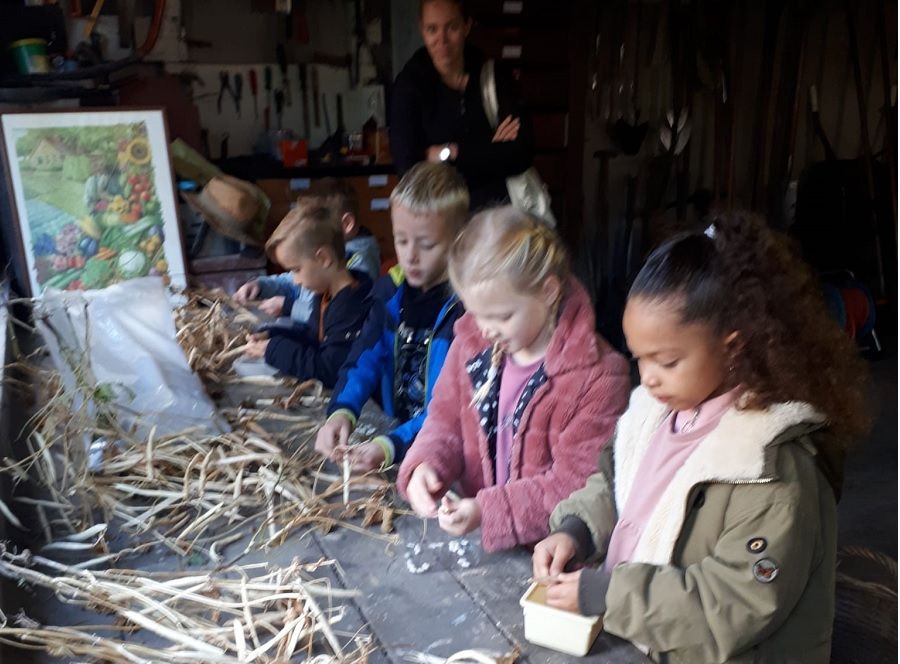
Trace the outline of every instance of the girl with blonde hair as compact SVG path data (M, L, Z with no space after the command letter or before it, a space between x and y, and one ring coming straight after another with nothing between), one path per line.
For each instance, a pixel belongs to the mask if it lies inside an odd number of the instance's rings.
M535 542L547 535L549 514L556 502L586 481L628 400L629 376L626 361L595 333L595 317L585 289L570 275L567 253L555 232L534 218L511 207L499 207L477 214L461 233L449 252L449 277L467 312L456 325L455 337L435 389L425 422L399 470L398 487L421 517L437 517L441 528L458 536L480 527L483 547L489 552ZM455 501L446 494L456 482L464 497Z

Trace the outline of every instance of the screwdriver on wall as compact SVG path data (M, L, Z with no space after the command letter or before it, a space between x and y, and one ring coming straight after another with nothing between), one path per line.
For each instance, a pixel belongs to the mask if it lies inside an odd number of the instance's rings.
M243 76L239 73L234 73L234 89L233 93L237 115L240 117L241 113L241 104L243 85Z
M291 105L291 100L289 82L287 71L287 60L284 45L280 43L276 46L276 55L282 78L282 87L284 103L289 106Z
M285 99L284 92L280 89L276 89L274 93L275 108L277 119L277 126L280 131L282 128L282 115Z
M266 105L265 110L267 118L270 116L272 103L272 71L270 66L266 66L264 70L264 85L266 96ZM266 128L269 128L267 120Z
M254 112L255 119L259 119L258 104L258 83L255 69L250 69L248 73L249 83L251 94L253 98Z

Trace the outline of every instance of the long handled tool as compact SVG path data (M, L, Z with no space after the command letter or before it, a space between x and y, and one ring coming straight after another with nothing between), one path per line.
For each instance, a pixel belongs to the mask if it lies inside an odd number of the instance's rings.
M255 69L250 69L248 73L249 83L251 94L253 98L254 112L254 116L257 120L259 116L258 99L258 83Z
M864 166L872 227L874 232L874 242L879 294L884 295L886 291L886 286L884 273L883 252L880 235L880 230L876 210L876 196L872 163L873 158L869 134L867 109L864 94L856 29L856 25L852 7L849 0L844 0L844 7L847 19L850 54L854 77L864 161Z
M285 104L289 106L291 105L290 87L289 84L287 62L285 49L283 44L279 43L276 47L276 56L281 74L281 88L283 95Z

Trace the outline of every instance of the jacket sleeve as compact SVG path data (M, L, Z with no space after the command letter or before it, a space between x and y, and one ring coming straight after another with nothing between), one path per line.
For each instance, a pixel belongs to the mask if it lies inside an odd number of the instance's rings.
M427 147L422 134L421 123L422 110L415 87L401 74L395 82L392 97L391 121L390 126L390 147L393 161L399 175L402 175L417 163L424 160Z
M347 263L348 269L364 272L373 282L378 279L381 268L379 247L375 242L352 254Z
M333 388L338 379L339 371L359 333L363 313L352 317L335 317L325 329L325 340L320 342L312 329L305 325L288 332L273 332L266 349L265 359L267 363L285 373L301 379L315 378L322 381L326 388Z
M575 519L586 527L589 533L590 542L577 541L586 560L597 560L605 557L609 541L618 519L614 490L614 437L603 448L600 454L597 471L588 478L585 486L575 491L555 507L550 517L550 531L555 532L562 530L575 534L565 525Z
M582 483L589 469L594 467L602 446L611 438L617 419L626 407L629 387L627 373L587 376L589 386L562 419L562 429L556 434L549 432L551 446L552 464L548 470L540 474L518 479L501 486L488 487L479 491L476 497L481 508L482 518L482 543L486 551L494 551L534 542L547 535L549 516L556 505Z
M340 409L347 409L358 418L367 400L375 395L393 350L383 331L384 311L374 315L370 310L359 337L350 349L345 363L340 368L339 374L327 412L329 415ZM379 330L373 329L376 322L383 323Z
M534 137L531 116L523 104L520 91L506 68L497 62L495 71L498 99L498 121L502 122L509 115L520 120L520 127L517 138L513 141L501 142L461 141L458 145L457 166L466 176L471 185L478 185L494 180L520 174L532 165L534 154Z
M293 282L293 278L290 272L280 274L265 276L257 278L256 281L260 289L259 298L268 298L278 296L289 296L293 299L295 299L300 288Z
M426 415L417 436L406 454L398 473L397 486L402 496L406 499L406 491L412 472L424 462L432 466L447 488L462 474L463 458L463 441L460 416L460 405L472 397L464 393L459 381L460 367L463 362L459 343L453 341L450 347L439 377L434 387L431 401L428 406Z
M814 553L820 540L821 517L818 512L814 488L807 492L814 495L773 496L770 489L752 485L735 486L726 514L721 533L712 554L686 568L638 563L624 563L616 566L612 572L606 597L605 630L620 637L645 645L655 652L679 651L685 661L724 662L762 640L777 629L791 613L807 584L813 569L822 562ZM777 567L777 575L767 581L756 578L753 565L760 559L768 559ZM748 551L748 541L759 536L766 539L765 553L755 554Z

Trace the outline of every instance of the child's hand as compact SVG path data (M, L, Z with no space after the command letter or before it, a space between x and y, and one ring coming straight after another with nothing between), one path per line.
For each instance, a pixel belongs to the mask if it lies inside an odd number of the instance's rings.
M369 441L362 444L348 447L344 446L339 446L334 449L334 457L342 459L345 454L349 456L352 472L357 473L361 473L380 468L385 460L385 456L383 448L376 443Z
M582 570L573 572L560 574L556 577L555 582L549 585L546 592L546 604L552 607L572 612L579 613L579 583Z
M260 290L260 286L255 279L244 284L234 293L233 298L238 304L245 305L250 301L258 298Z
M411 476L407 489L407 493L410 503L417 515L428 518L433 518L437 516L437 506L436 497L443 491L443 484L434 469L425 462L416 467Z
M472 531L480 525L481 517L481 511L477 500L470 498L453 501L446 494L442 499L441 506L438 512L438 523L443 530L451 535L460 536Z
M269 341L268 333L262 332L264 333L255 333L248 336L248 343L246 344L244 353L246 357L255 358L264 358Z
M258 309L268 315L275 317L281 316L283 309L285 300L284 296L275 296L264 300L258 305Z
M577 554L576 542L569 534L558 532L551 535L535 545L532 561L534 578L554 577L563 573L566 565Z
M320 429L317 435L315 446L316 451L332 460L338 460L335 452L335 448L340 447L346 447L352 428L352 424L349 418L345 415L337 415L331 417Z

